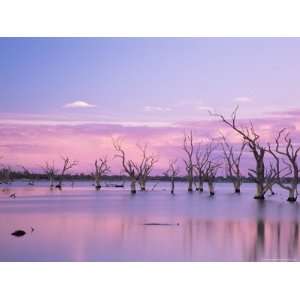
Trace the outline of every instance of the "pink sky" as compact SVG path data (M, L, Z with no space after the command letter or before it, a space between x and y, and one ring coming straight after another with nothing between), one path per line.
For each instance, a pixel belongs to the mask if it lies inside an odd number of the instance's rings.
M149 152L159 155L159 162L156 167L154 173L159 174L166 168L169 159L178 158L180 162L184 155L182 148L184 130L193 130L195 143L202 142L204 144L212 138L217 138L221 130L233 143L237 143L241 140L227 127L215 117L208 117L197 122L151 123L120 124L102 123L67 122L51 121L29 120L19 117L17 121L10 118L4 117L0 123L0 152L3 157L1 161L14 167L25 164L28 168L37 169L46 161L55 161L56 166L60 168L60 155L67 155L71 158L79 161L79 166L73 171L77 172L82 171L88 173L93 171L93 163L96 158L102 156L108 156L114 174L118 174L120 170L120 163L118 159L113 157L115 153L112 144L112 138L121 138L125 149L127 149L129 158L136 159L139 154L136 147L137 143L142 144L147 143L149 147ZM291 112L287 111L271 113L265 118L258 118L253 120L257 130L261 135L264 142L271 141L280 128L286 127L292 132L296 143L300 143L300 122L298 118L300 111L295 110ZM249 166L249 157L250 153L246 153L243 160L244 168ZM216 157L221 157L221 153L216 151Z

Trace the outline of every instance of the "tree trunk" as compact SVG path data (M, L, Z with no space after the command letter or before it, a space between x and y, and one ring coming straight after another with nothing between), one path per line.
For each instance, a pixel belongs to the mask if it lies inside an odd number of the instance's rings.
M139 183L140 185L141 191L146 191L146 181L143 179L141 179Z
M174 194L175 187L174 178L171 178L171 194Z
M210 196L214 196L215 195L214 186L213 182L209 181L208 184Z
M188 192L192 192L193 190L193 178L192 174L189 174L188 177Z
M287 200L289 202L296 202L297 198L296 194L296 190L293 186L289 191L289 196Z
M51 175L50 180L50 188L52 189L54 186L54 179Z
M95 186L96 190L100 190L101 188L100 178L98 177L96 177L95 184Z
M131 193L134 194L136 193L136 179L135 178L131 178Z
M263 200L265 199L264 194L265 194L264 191L264 184L263 182L260 182L256 183L256 194L254 198L254 199Z
M203 184L203 180L201 179L199 179L199 188L198 186L197 191L202 192L204 191Z
M236 180L235 182L234 180L234 185L235 193L240 193L240 190L241 184L240 180Z

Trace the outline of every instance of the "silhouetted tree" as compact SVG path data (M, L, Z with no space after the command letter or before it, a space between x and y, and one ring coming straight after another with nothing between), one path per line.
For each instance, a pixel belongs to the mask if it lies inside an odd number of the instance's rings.
M233 146L228 143L225 137L226 136L222 136L222 143L221 143L224 156L226 163L227 168L229 177L232 182L234 186L235 193L240 193L240 189L242 182L242 178L240 168L240 163L243 152L245 148L246 144L245 139L237 152L235 152Z
M187 158L185 159L183 159L187 173L188 188L188 192L192 192L193 190L193 171L194 167L193 158L194 151L193 138L193 134L191 130L189 134L184 133L184 138L183 149L186 154Z
M298 155L300 148L300 146L296 147L292 142L289 132L286 132L283 138L283 135L286 130L284 127L278 134L275 140L275 150L272 150L271 145L269 145L269 150L276 162L276 169L277 179L276 183L281 187L289 192L289 195L287 201L291 202L295 202L297 200L298 192L297 185L298 187L299 177ZM284 170L288 171L283 175L281 175ZM280 165L285 164L285 169ZM279 144L284 143L282 146ZM287 179L288 175L290 178Z
M107 157L103 157L105 158L100 158L97 160L95 160L95 172L94 176L95 180L95 186L96 190L100 190L101 188L101 178L109 172L110 172L110 168L108 165Z
M78 161L73 161L68 158L70 157L61 157L63 161L63 169L62 167L61 173L58 179L58 183L55 188L62 189L63 180L66 172L67 171L71 169L75 166L78 165Z
M260 136L255 130L251 121L249 127L242 127L237 124L236 118L238 107L236 107L233 112L230 120L226 119L223 115L215 113L210 113L211 115L219 117L223 122L229 126L243 138L253 155L256 163L255 169L249 169L248 175L255 181L256 185L256 193L254 198L262 200L265 199L265 194L269 188L274 182L277 176L276 172L272 168L270 172L266 172L264 159L267 152L267 148L261 145L260 140Z
M171 194L174 194L175 188L175 179L176 177L179 173L179 168L175 165L177 164L177 160L175 159L176 160L171 160L169 161L169 165L168 170L163 174L166 176L170 178L171 182Z

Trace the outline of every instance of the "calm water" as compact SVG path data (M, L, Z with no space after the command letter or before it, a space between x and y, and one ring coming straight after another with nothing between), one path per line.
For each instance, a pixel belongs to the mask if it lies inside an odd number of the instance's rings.
M300 210L298 203L290 204L285 201L286 197L284 191L278 190L276 195L269 198L262 204L253 199L254 184L243 184L241 195L234 195L230 184L216 184L216 197L210 198L207 193L186 193L184 183L177 183L177 194L173 196L168 193L169 183L161 183L151 192L140 192L132 197L126 189L106 188L99 192L95 191L90 183L76 183L73 188L69 185L62 191L50 191L44 182L32 187L20 183L12 185L9 191L0 191L0 261L254 261L277 260L300 260L299 233ZM24 236L19 238L10 235L17 229L23 229L28 233ZM169 223L175 225L167 226L146 226L145 223ZM8 197L10 193L16 193L17 197L13 200ZM30 230L31 226L35 229L31 234ZM154 183L149 183L150 189Z

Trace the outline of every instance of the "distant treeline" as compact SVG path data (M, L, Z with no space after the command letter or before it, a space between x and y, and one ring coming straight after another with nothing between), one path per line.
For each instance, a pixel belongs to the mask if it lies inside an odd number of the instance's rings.
M13 180L28 180L32 181L39 180L48 180L47 174L37 173L33 173L27 174L23 172L12 171L10 174L10 178L13 182ZM71 181L77 181L81 180L86 181L94 181L94 174L87 174L81 173L79 174L65 174L63 177L64 180ZM130 181L130 177L125 175L104 175L102 178L103 181ZM163 176L149 176L148 180L157 181L164 181L168 182L171 178L165 175ZM215 182L232 182L232 178L228 177L220 176L215 177ZM184 176L177 176L173 179L178 182L186 182L188 177ZM252 178L248 177L242 177L242 181L246 183L253 183L255 182ZM290 182L291 178L285 178L286 182ZM55 180L58 180L59 176L56 176Z

